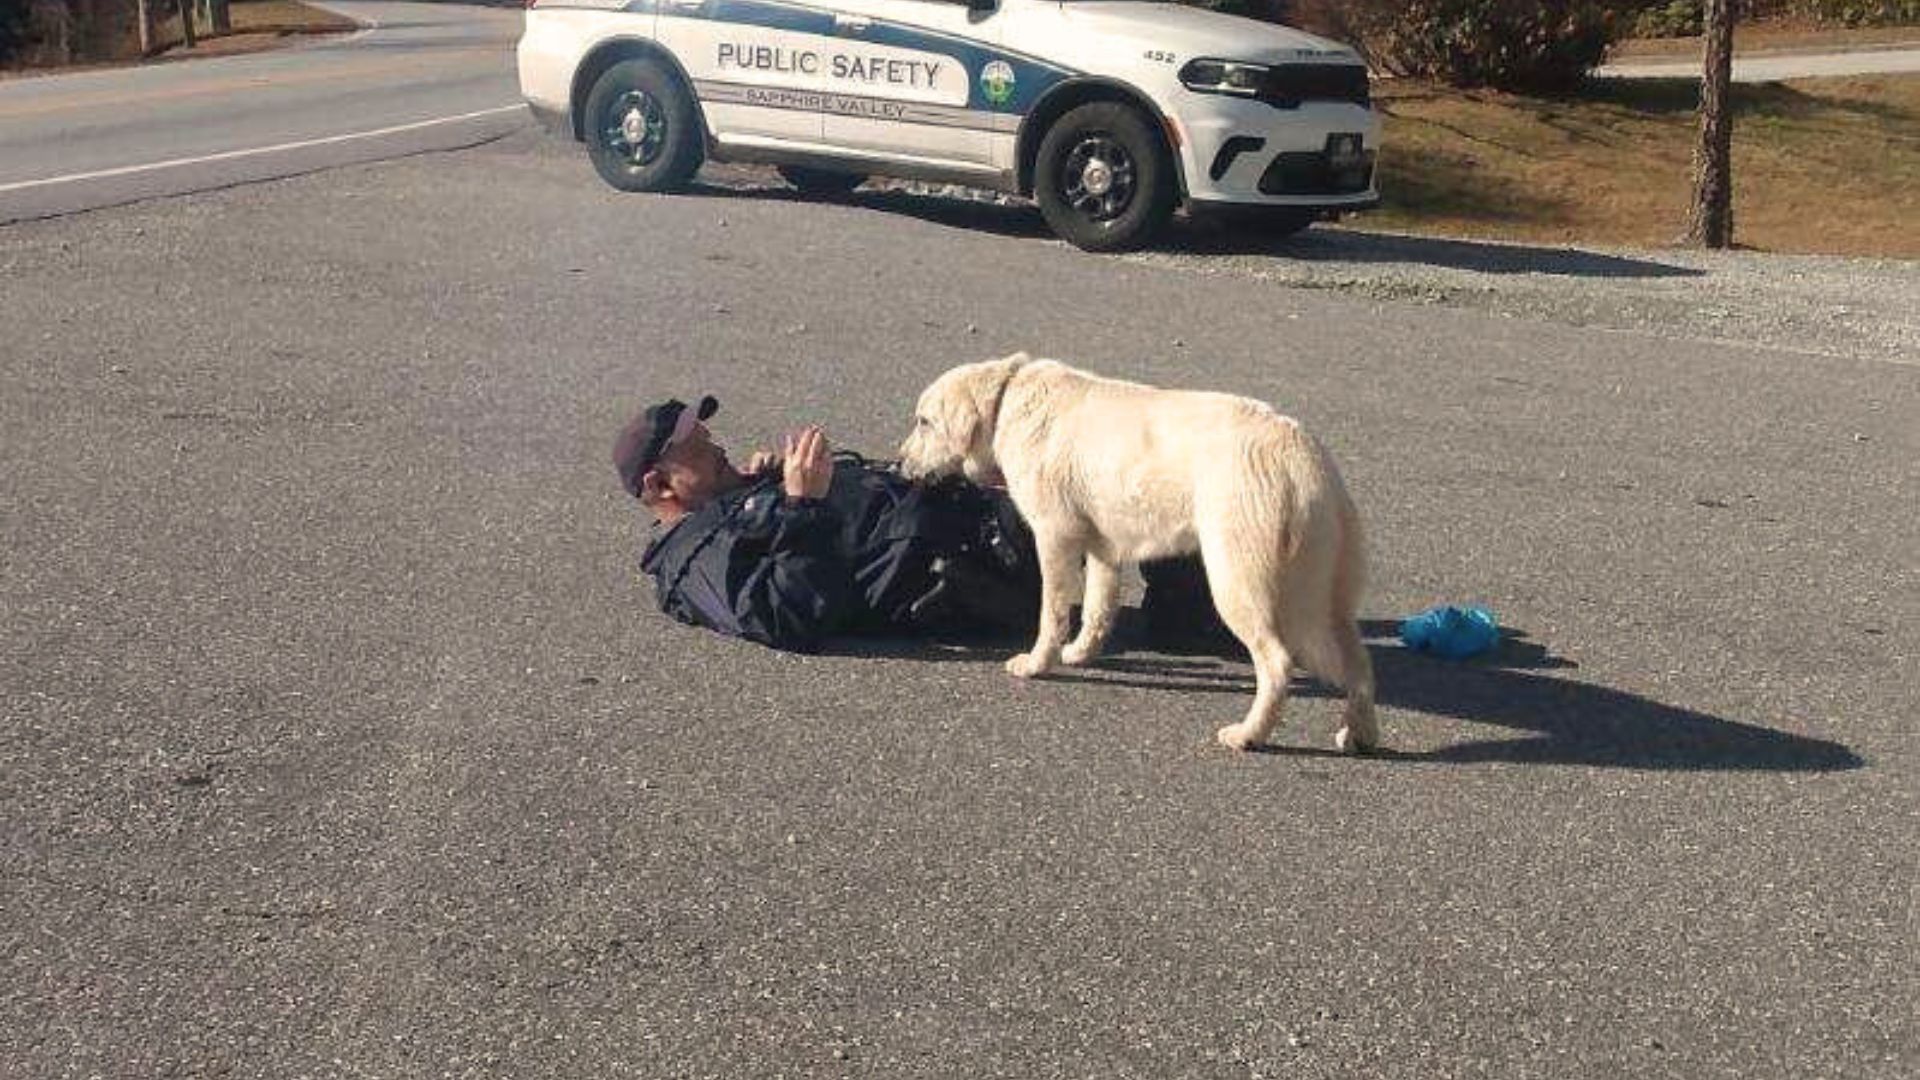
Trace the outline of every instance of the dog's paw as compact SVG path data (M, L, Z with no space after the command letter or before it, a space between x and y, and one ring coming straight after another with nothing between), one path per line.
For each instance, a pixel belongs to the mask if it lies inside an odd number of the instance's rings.
M1036 659L1032 653L1020 653L1009 659L1004 666L1009 674L1021 679L1037 677L1046 673L1050 666L1044 659Z
M1077 666L1085 664L1097 658L1100 653L1099 646L1088 645L1077 641L1070 643L1064 647L1061 653L1061 663L1071 666Z
M1335 733L1334 742L1336 750L1343 754L1362 755L1371 753L1377 749L1377 739L1360 739L1355 737L1351 727L1342 727Z
M1254 745L1254 740L1251 732L1242 724L1236 724L1218 729L1216 736L1217 741L1224 747L1238 751L1244 751Z

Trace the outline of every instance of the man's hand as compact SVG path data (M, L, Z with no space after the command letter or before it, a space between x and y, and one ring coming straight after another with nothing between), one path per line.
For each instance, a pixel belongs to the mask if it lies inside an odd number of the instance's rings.
M766 473L781 471L782 460L780 455L770 450L755 450L747 460L743 474L750 477L759 476Z
M784 443L783 459L784 491L789 497L818 499L824 496L829 489L833 468L829 447L820 428L814 425L787 436Z

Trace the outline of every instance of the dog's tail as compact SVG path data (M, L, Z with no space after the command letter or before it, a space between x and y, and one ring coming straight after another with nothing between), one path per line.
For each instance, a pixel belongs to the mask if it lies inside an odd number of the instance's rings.
M1356 665L1343 641L1352 627L1366 583L1365 550L1359 515L1332 456L1305 431L1293 427L1286 436L1292 443L1278 459L1285 462L1284 498L1288 500L1280 544L1285 568L1279 601L1282 632L1301 665L1330 681L1346 686Z
M1314 438L1288 419L1277 426L1273 434L1274 450L1269 460L1275 463L1283 474L1281 488L1286 504L1281 515L1281 555L1291 565L1309 548L1321 548L1330 544L1343 524L1338 515L1328 515L1329 508L1344 501L1344 488L1330 458Z

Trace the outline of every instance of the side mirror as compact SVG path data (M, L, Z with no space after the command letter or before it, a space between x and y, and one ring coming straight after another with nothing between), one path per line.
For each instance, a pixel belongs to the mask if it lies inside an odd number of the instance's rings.
M990 13L998 8L998 0L963 0L969 11L978 14Z

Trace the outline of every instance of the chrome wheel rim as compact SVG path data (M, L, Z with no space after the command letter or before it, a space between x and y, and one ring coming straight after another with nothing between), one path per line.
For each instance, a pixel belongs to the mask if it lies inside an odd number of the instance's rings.
M643 91L630 89L614 100L608 109L603 131L605 144L630 167L637 168L651 164L660 154L666 142L666 117L657 100Z
M1131 204L1137 188L1137 172L1135 162L1124 146L1107 135L1090 135L1076 144L1066 157L1061 176L1061 193L1065 202L1077 212L1096 222L1110 221L1122 215Z

